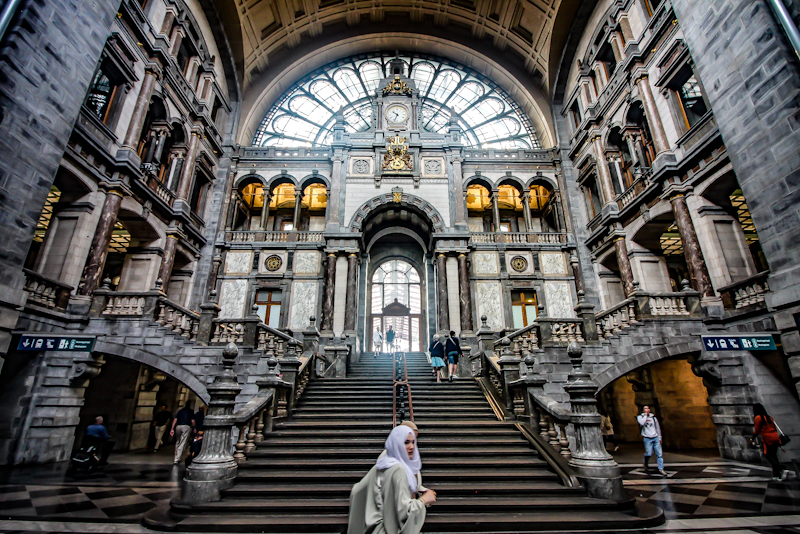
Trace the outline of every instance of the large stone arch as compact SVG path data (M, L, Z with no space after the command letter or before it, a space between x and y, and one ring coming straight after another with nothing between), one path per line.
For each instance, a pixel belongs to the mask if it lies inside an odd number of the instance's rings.
M139 348L119 343L106 341L102 337L98 337L95 343L94 352L110 355L129 360L148 366L164 373L187 387L207 404L210 399L206 386L199 378L183 367L167 360L155 354Z
M399 202L395 200L393 193L386 193L374 197L361 205L354 213L348 226L351 232L360 232L362 228L363 223L374 210L380 207L390 205L395 205L402 208L407 208L414 212L424 215L428 220L434 232L442 232L444 229L444 220L436 208L431 204L420 197L406 193L401 193L401 199Z
M598 373L593 377L598 386L598 391L603 389L614 381L630 372L655 362L673 357L682 356L694 356L700 353L702 349L702 344L700 340L659 346L631 356L617 363Z

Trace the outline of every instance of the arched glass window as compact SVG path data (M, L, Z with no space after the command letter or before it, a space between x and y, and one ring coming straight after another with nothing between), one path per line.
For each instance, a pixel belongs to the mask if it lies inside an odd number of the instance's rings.
M342 109L347 132L361 132L370 128L373 109L373 102L380 80L390 75L390 61L396 56L386 53L374 53L334 62L306 76L280 98L265 115L253 139L253 146L307 147L329 145L336 113ZM513 100L491 80L464 66L445 59L417 54L399 54L416 85L421 98L420 125L426 131L445 134L448 130L451 111L458 113L463 142L469 148L523 149L541 148L538 138L528 119Z
M376 269L371 280L371 303L369 323L371 327L370 335L371 343L376 351L386 350L417 351L421 350L422 307L421 280L418 271L407 262L400 260L389 260ZM386 336L391 327L393 334Z

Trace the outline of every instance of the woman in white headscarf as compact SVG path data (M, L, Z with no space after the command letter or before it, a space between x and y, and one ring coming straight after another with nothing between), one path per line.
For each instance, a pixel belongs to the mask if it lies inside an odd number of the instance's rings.
M416 438L413 430L407 426L401 425L393 429L385 443L386 455L382 455L366 476L354 486L350 496L350 507L348 529L348 534L420 534L426 515L426 507L436 502L435 492L427 490L415 499L418 489L417 473L421 470L421 460L416 445Z

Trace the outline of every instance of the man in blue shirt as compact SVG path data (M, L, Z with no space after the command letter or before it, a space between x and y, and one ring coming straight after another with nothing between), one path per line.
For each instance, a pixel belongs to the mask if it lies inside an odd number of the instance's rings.
M105 427L103 425L103 420L102 416L95 417L95 424L88 426L86 431L86 435L106 440L108 440L110 437L107 432Z
M88 443L96 446L100 452L100 458L99 465L107 465L107 460L113 447L116 442L111 441L103 422L103 416L99 416L95 418L95 423L87 427L86 433L84 438Z
M191 432L194 425L194 414L188 401L184 407L178 411L172 425L170 435L175 437L175 447L174 464L180 463L185 449L188 443Z

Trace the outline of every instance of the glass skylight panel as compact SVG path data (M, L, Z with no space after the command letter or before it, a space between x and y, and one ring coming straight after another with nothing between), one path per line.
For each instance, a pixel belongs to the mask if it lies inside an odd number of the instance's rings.
M396 55L388 53L376 53L365 56L338 61L309 75L281 97L266 114L253 139L253 146L325 146L331 144L335 113L341 111L344 115L346 132L368 131L372 123L375 95L382 79L391 76L390 65ZM458 114L458 124L462 132L462 143L469 148L540 148L538 140L528 120L509 97L489 80L465 67L440 59L403 54L399 56L420 94L420 127L428 132L447 133L452 112Z

